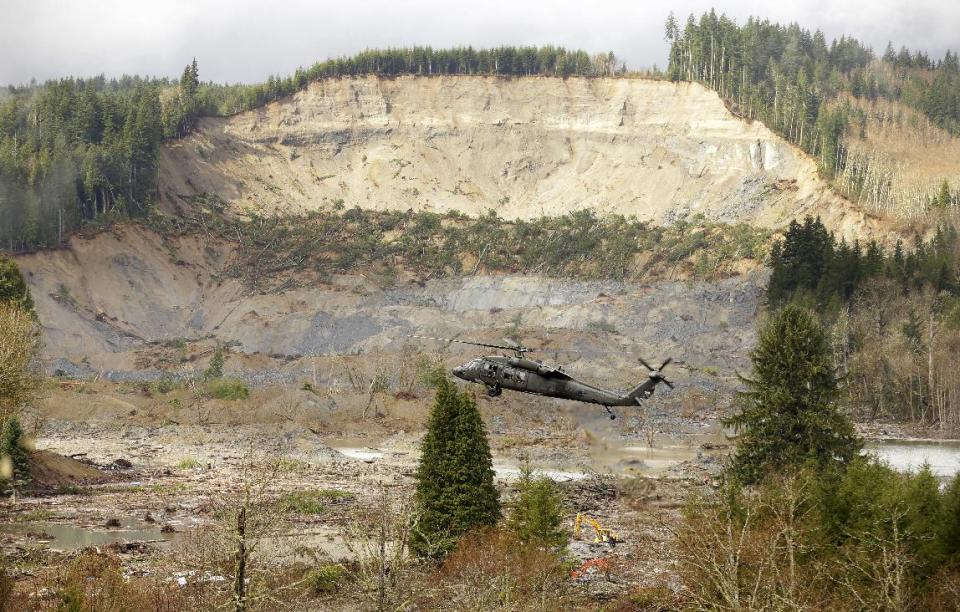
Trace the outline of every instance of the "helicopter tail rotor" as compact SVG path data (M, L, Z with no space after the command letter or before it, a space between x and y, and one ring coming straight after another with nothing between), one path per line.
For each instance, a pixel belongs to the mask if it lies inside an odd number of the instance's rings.
M676 386L664 376L662 372L664 368L672 362L673 358L669 357L657 368L653 368L644 360L638 357L638 361L648 369L649 371L648 375L650 379L658 382L662 382L668 386L672 391Z

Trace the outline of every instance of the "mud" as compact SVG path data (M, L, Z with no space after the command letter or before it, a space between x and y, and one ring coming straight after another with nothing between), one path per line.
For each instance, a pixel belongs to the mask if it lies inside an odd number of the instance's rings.
M333 283L268 294L247 292L233 280L220 278L220 256L199 255L196 238L185 237L166 244L143 228L128 227L89 238L73 238L70 250L19 257L18 261L29 282L45 335L44 352L48 373L69 377L156 382L163 374L181 382L203 374L216 342L228 345L225 371L254 385L310 384L339 390L352 384L345 363L361 353L363 368L395 363L418 353L441 356L449 366L475 355L468 347L411 339L413 335L456 337L498 342L505 335L520 336L529 346L546 348L535 357L560 364L602 386L629 387L643 375L635 357L657 360L672 354L678 361L678 377L694 376L705 393L747 366L746 355L755 338L754 319L760 304L765 275L759 272L719 281L659 281L648 284L551 279L537 276L475 276L382 288L359 276L336 278ZM111 262L120 256L137 257L138 267L115 267ZM142 284L141 274L153 279L149 287Z

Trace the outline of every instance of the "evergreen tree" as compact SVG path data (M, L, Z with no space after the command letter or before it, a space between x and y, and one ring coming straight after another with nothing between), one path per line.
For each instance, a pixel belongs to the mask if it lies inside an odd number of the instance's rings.
M444 376L438 380L436 398L429 419L427 432L422 443L415 498L418 512L418 519L411 540L411 548L418 556L439 559L452 550L461 536L477 527L495 525L500 517L499 495L495 487L491 455L483 423L474 398L468 393L459 391L453 382Z
M24 279L15 262L0 255L0 302L8 302L28 312L34 312L34 307L31 295Z
M761 331L758 344L751 354L754 378L743 380L750 389L739 396L740 412L725 421L735 427L741 435L731 465L733 472L748 484L761 480L767 473L784 468L796 467L811 461L820 467L849 462L861 447L848 416L841 412L837 404L838 389L828 338L810 312L790 304L774 315Z
M942 553L949 558L960 562L960 473L957 473L944 493L942 521L940 527L939 538Z
M23 444L23 431L18 419L12 416L7 418L3 424L3 428L0 434L0 481L4 484L3 489L10 488L16 491L31 481L29 454Z
M950 187L948 181L944 179L940 187L936 200L936 205L942 208L948 208L951 202L951 198Z
M209 379L220 378L223 376L224 359L223 349L222 345L218 342L216 348L205 373L205 377Z
M920 571L928 575L941 563L943 550L940 542L936 536L944 518L943 509L943 501L940 496L938 479L933 474L928 465L924 465L918 473L909 477L906 484L905 497L907 501L906 508L907 535L913 540L912 544L917 553L917 563Z
M517 484L517 496L511 505L511 511L507 524L521 542L556 549L564 547L568 540L568 534L563 525L564 517L563 497L553 480L545 476L534 477L529 464L525 462L521 469L520 479Z

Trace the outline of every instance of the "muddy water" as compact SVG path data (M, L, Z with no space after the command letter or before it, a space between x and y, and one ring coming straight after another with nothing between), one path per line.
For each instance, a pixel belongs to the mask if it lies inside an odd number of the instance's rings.
M533 467L539 472L559 481L577 480L588 477L592 472L611 473L622 475L656 477L685 462L709 463L722 462L723 456L732 450L733 444L720 429L705 434L673 437L662 436L646 442L632 441L604 441L590 449L588 459L556 460ZM918 470L924 463L929 464L933 473L940 478L951 478L960 471L960 441L896 440L868 440L864 451L888 463L892 468L902 471ZM370 463L380 460L386 455L385 449L350 446L335 446L336 450L348 457ZM511 457L494 457L494 469L498 478L509 481L519 477L519 465Z
M349 458L371 463L384 457L385 453L377 449L366 447L332 446L330 447Z
M925 463L929 465L933 474L943 479L951 478L960 472L960 440L946 441L914 440L880 440L868 442L865 446L865 451L889 464L892 468L902 471L915 471L921 468Z
M160 527L135 519L121 519L120 527L113 528L91 525L71 525L40 521L0 525L0 533L23 537L45 544L49 548L61 550L71 550L94 546L105 546L118 543L153 541L172 541L177 537L176 533L161 533Z

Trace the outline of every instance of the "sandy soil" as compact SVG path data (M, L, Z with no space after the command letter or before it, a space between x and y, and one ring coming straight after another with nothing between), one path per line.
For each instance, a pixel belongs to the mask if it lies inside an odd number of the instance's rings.
M830 228L849 238L871 235L879 223L830 191L817 176L814 162L757 122L747 123L728 112L716 94L699 85L635 79L444 77L350 78L323 80L279 102L226 119L204 119L197 134L163 148L160 189L165 207L173 211L185 203L184 197L200 193L218 194L237 212L288 213L338 206L396 210L458 211L475 216L493 208L503 218L531 218L590 208L600 213L618 213L664 224L701 214L712 220L778 227L805 214L821 215Z

